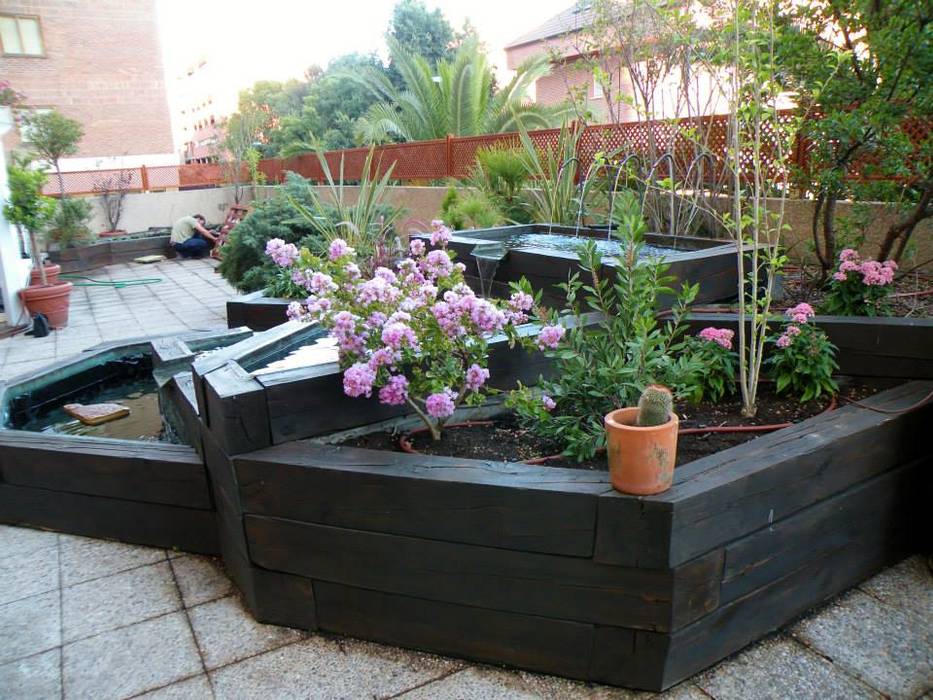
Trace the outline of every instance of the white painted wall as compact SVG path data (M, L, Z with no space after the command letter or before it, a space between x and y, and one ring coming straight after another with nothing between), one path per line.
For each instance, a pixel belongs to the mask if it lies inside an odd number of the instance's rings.
M62 172L75 172L101 170L161 166L179 165L180 161L179 155L175 153L161 153L157 154L150 154L110 156L76 157L63 158L59 162ZM50 173L54 170L49 167Z
M222 223L230 206L234 203L233 187L216 188L180 191L133 193L127 195L119 227L129 232L143 231L156 226L171 226L175 221L183 216L199 213L204 215L209 225ZM95 234L109 229L98 198L92 196L87 198L92 202L93 216L89 226ZM240 203L248 203L248 193Z
M31 262L21 257L19 242L16 231L2 216L2 206L7 200L9 194L7 182L8 178L5 154L0 147L0 285L7 322L11 325L16 324L24 314L18 295L19 290L27 286ZM9 108L3 107L0 110L0 138L13 127L13 120Z

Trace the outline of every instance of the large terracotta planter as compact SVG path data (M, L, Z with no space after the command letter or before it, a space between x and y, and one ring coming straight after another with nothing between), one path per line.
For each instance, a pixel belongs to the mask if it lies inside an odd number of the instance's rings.
M638 407L617 409L604 417L607 434L607 449L611 483L615 489L628 494L641 495L657 494L670 488L676 459L677 440L679 421L676 414L672 413L667 423L658 426L640 427L635 425Z
M59 283L59 276L61 272L61 266L57 264L51 263L44 266L46 278L46 283L49 285L53 285ZM33 268L30 272L30 286L42 285L42 281L39 269Z
M30 316L41 313L47 317L51 328L62 328L68 324L70 297L73 286L71 282L60 282L55 284L31 286L18 292L29 312Z

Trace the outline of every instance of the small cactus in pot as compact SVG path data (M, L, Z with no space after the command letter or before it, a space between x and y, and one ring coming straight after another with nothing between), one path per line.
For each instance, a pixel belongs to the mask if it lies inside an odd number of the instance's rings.
M622 408L608 414L605 419L610 477L613 487L622 492L637 495L651 495L667 490L671 486L676 458L678 418L672 409L673 400L670 390L660 385L649 385L641 394L637 407Z
M673 398L670 390L663 386L654 384L647 386L640 396L638 403L638 411L636 419L636 425L642 427L658 426L667 423L672 412Z

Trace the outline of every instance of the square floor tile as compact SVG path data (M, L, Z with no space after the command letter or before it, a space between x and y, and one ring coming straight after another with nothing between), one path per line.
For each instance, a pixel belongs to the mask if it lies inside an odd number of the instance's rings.
M116 573L143 565L165 560L165 554L163 550L140 546L74 536L61 536L62 559L62 571L63 585L67 586Z
M233 590L233 585L224 570L222 561L216 558L194 555L185 555L172 558L172 565L185 607L190 607L215 600L229 595Z
M20 658L48 650L61 644L61 624L60 591L55 590L27 598L0 606L0 663L5 663Z
M137 700L209 700L213 696L207 676L202 674L185 680L179 681L168 686L137 696Z
M87 638L63 647L63 679L65 696L101 700L123 698L169 685L175 682L201 673L203 669L184 613L178 612Z
M302 639L307 635L301 631L279 626L257 623L235 595L189 609L188 614L207 668L213 669Z
M832 660L835 665L892 698L912 700L928 689L933 675L933 616L917 616L881 602L860 591L853 591L820 612L797 624L793 629L794 636Z
M880 694L847 675L844 671L795 642L785 638L772 638L751 647L694 680L697 685L718 700L768 700L772 698L785 698L821 700L884 700Z
M43 700L58 700L62 697L61 674L61 650L57 648L49 651L12 662L0 666L0 697L14 699Z
M28 554L39 549L57 546L58 538L58 533L28 528L0 525L0 558L12 555L23 554Z
M325 698L329 700L367 698L392 696L451 672L460 666L459 662L425 654L348 639L334 639L315 636L309 639L219 669L211 673L216 697L220 699L271 698Z
M33 551L0 558L0 604L2 604L54 590L59 587L59 566L58 547L47 547Z
M125 626L180 609L181 603L168 561L138 568L64 588L62 592L63 618L63 636L66 643L116 628Z
M920 555L915 555L880 573L858 586L864 591L888 604L911 611L928 619L933 613L933 571L931 571L931 561Z
M500 669L483 666L471 666L397 696L401 700L534 700L545 698L564 700L632 700L636 695L632 692L624 689L590 685L561 678L513 670Z

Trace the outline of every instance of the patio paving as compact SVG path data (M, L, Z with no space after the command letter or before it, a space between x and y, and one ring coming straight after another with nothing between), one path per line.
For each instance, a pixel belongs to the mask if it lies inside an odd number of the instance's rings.
M0 340L0 379L12 377L75 354L103 342L143 336L177 333L195 330L213 330L226 328L226 301L237 294L215 270L217 263L211 260L189 260L174 259L146 266L132 262L113 265L80 274L102 281L135 280L146 278L160 278L159 283L121 288L98 286L76 286L72 292L69 325L41 339L21 334ZM79 284L87 280L71 280Z
M545 698L606 700L655 697L651 695L482 665L351 639L259 624L244 610L236 591L217 559L22 528L0 526L0 698L293 698L516 699ZM660 696L680 700L742 700L797 698L884 698L933 700L933 577L928 559L916 555L870 579L827 606ZM215 271L213 261L171 261L148 266L121 264L94 271L93 278L104 280L162 278L159 284L126 288L78 287L72 298L71 325L42 339L21 336L0 340L0 380L80 352L101 342L148 335L225 328L225 301L236 294Z
M617 700L650 698L654 695L476 664L352 639L256 623L246 611L217 559L22 528L0 525L0 697L5 698L274 698L398 698L406 700L560 699ZM927 559L916 555L879 574L822 609L660 696L673 700L842 699L933 698L933 578Z

